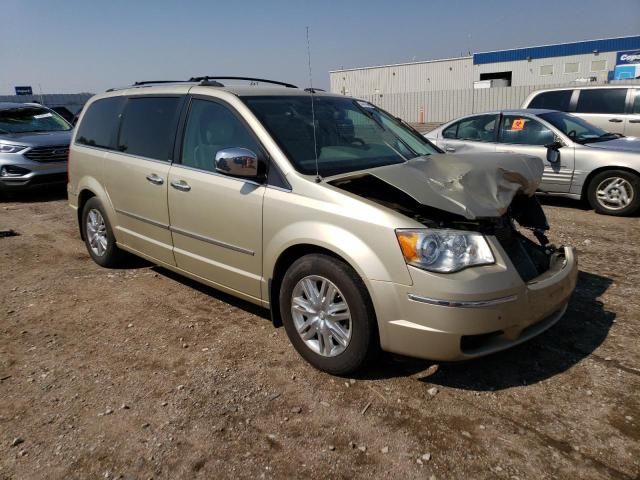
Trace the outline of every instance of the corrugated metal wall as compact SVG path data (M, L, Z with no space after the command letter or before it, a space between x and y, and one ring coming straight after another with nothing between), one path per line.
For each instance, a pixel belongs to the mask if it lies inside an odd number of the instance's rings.
M81 93L79 94L51 94L18 96L14 95L0 96L0 102L8 102L25 103L38 102L50 107L66 106L73 114L78 113L93 94L89 93Z
M442 123L464 115L493 110L519 108L530 93L541 88L538 86L521 86L512 87L481 89L447 90L432 92L414 92L378 95L363 95L359 97L374 104L396 116L413 123ZM619 82L620 84L629 84L640 85L640 80ZM558 84L551 87L575 87L575 84ZM618 82L609 82L614 85Z
M377 67L370 67L330 72L330 91L348 95L359 96L380 93L387 94L394 94L404 92L415 92L470 88L472 86L473 72L472 56L453 59L393 65Z
M597 54L592 53L577 55L527 60L507 61L499 63L473 64L471 56L455 59L343 70L330 72L330 91L353 96L362 96L376 94L391 94L463 89L471 88L474 81L480 80L482 73L511 72L511 86L534 85L539 87L562 83L568 83L584 77L595 77L600 83L607 80L609 71L614 69L616 61L616 52L602 52ZM541 75L541 66L552 66L551 75ZM576 72L565 73L567 64L578 64ZM593 72L594 62L605 62L604 68Z

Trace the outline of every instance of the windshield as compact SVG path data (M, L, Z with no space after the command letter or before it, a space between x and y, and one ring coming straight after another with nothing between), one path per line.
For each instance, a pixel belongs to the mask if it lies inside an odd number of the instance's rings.
M420 135L414 132L389 115L368 103L348 98L321 96L247 96L242 99L263 124L286 154L298 171L305 174L316 174L316 154L318 161L318 174L325 176L404 162L412 158L439 152L436 148ZM315 112L315 136L313 126L312 99Z
M40 132L67 131L72 128L70 124L57 114L49 109L33 106L20 106L20 107L4 110L0 110L0 133L21 133Z
M560 130L574 142L584 144L610 140L619 136L618 134L609 133L597 127L578 117L561 112L549 112L551 113L540 114L539 117L548 122Z

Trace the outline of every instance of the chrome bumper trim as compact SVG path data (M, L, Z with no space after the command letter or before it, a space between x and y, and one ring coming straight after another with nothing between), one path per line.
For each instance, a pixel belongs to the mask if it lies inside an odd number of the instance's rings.
M511 302L516 300L517 296L515 295L488 300L464 301L443 300L420 296L410 293L408 295L409 300L433 305L449 307L468 308L492 306Z

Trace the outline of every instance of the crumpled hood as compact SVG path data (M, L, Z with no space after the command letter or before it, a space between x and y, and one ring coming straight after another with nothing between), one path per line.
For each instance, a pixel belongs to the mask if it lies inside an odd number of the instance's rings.
M594 148L611 150L626 151L636 152L640 153L640 138L636 137L623 137L608 141L602 142L587 143L586 146Z
M472 219L484 217L498 217L503 215L510 205L515 195L521 192L529 196L533 195L541 182L544 166L541 158L525 155L506 153L476 153L472 154L436 154L411 160L405 163L375 168L365 172L403 191L422 204Z

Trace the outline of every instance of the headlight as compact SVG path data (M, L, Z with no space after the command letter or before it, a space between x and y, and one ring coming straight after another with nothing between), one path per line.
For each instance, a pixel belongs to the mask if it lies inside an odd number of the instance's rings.
M495 263L495 259L487 242L482 234L475 232L441 229L404 229L395 231L406 262L410 265L434 272L447 273L455 272L471 266L486 265Z
M27 146L10 144L4 144L0 143L0 153L17 153L28 148Z

